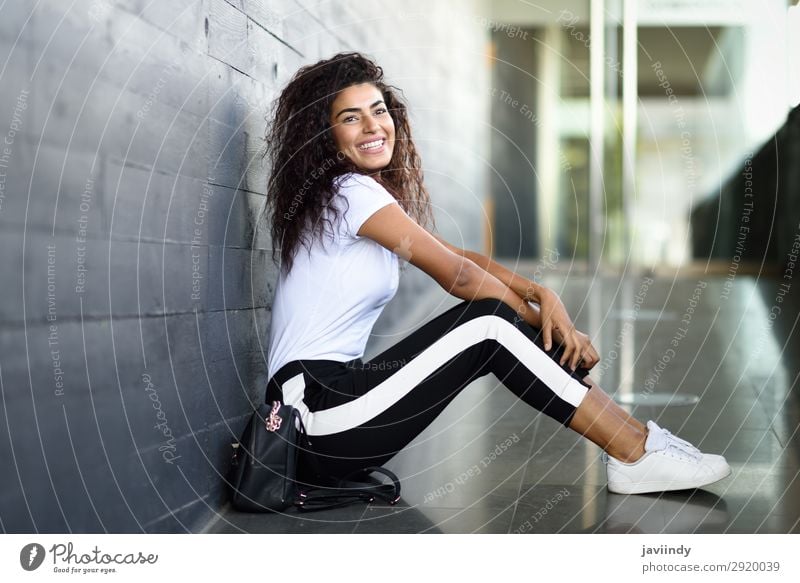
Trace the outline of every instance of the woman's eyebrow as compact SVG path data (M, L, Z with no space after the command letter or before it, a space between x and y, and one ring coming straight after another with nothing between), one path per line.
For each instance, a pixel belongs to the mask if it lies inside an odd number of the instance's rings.
M348 112L360 112L360 108L345 108L338 112L334 117L337 118L343 113ZM370 109L376 106L377 105L384 103L382 99L379 99L370 105Z

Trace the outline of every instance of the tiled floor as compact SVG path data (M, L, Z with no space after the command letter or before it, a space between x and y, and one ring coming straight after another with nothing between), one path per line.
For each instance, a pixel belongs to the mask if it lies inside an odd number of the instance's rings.
M490 375L467 387L439 418L385 466L400 476L404 495L397 508L374 503L306 514L247 514L226 510L210 528L211 532L446 533L582 533L605 532L664 533L800 533L800 388L797 381L800 368L800 335L796 331L800 289L776 302L778 283L739 275L728 290L721 278L659 278L649 288L639 276L620 283L618 278L589 279L551 275L546 284L560 292L579 328L591 334L603 359L593 375L610 394L639 398L632 413L641 420L652 419L705 450L724 454L733 468L732 476L705 489L656 495L621 496L608 493L599 448L522 403ZM699 396L695 404L664 406L655 402L661 396Z

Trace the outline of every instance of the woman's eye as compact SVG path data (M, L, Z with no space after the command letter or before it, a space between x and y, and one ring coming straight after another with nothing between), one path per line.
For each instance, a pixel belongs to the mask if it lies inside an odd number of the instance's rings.
M376 116L377 115L380 115L386 113L387 111L386 109L382 108L381 108L375 111Z
M352 121L358 119L354 116L349 116L345 118L344 121L346 123L350 121Z

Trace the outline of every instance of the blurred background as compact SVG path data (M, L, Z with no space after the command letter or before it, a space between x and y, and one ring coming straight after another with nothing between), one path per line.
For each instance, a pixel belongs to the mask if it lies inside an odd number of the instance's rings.
M668 531L788 532L798 528L798 421L797 264L800 245L800 7L788 0L456 0L392 2L381 0L41 0L0 4L0 394L0 461L4 478L0 498L0 527L5 532L173 532L246 531L518 531L562 487L574 494L529 531ZM727 454L739 480L704 498L629 507L605 493L597 454L550 425L513 402L496 380L464 392L435 426L393 462L404 481L406 514L370 510L370 519L335 514L327 521L230 517L224 478L232 448L254 404L263 400L272 298L277 274L266 226L257 224L269 171L260 158L269 105L298 68L347 49L372 56L406 97L440 233L453 244L482 252L558 291L602 355L596 376L616 399L644 415L670 421L692 439ZM453 300L418 270L405 269L399 292L375 325L365 360L452 304ZM526 445L449 497L432 496L511 432L516 426ZM542 445L567 457L532 456ZM707 522L685 521L699 509ZM475 409L483 397L494 405Z

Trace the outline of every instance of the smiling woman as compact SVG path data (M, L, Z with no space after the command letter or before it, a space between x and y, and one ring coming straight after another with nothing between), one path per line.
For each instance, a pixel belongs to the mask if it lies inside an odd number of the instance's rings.
M339 93L332 105L333 114L331 121L335 143L338 150L343 152L358 166L368 171L374 171L379 178L381 169L389 165L394 148L395 133L394 124L380 91L372 84L364 83L346 88Z
M266 151L272 170L268 182L268 197L261 220L272 224L273 256L280 249L281 270L287 274L291 269L299 246L309 247L312 238L320 238L330 221L341 218L341 212L331 203L335 195L333 180L349 172L371 176L396 199L403 210L421 225L433 224L428 193L424 186L420 160L413 141L406 107L397 89L383 82L383 69L358 53L340 53L329 59L301 68L279 95L273 106L272 119L266 133ZM376 149L366 149L367 143L381 138L385 142Z
M274 250L280 249L282 262L273 305L268 362L267 401L280 400L299 410L309 439L297 471L300 481L317 485L368 466L381 466L422 432L466 386L491 372L521 400L601 446L608 454L609 488L616 492L636 493L704 486L731 472L723 457L705 454L649 421L646 427L615 404L588 376L599 357L588 336L576 330L557 294L479 254L454 247L425 228L432 214L404 105L394 89L384 83L381 67L359 53L344 53L299 70L279 96L267 138L271 163L268 196ZM398 288L398 254L463 301L366 363L361 360L373 325Z

